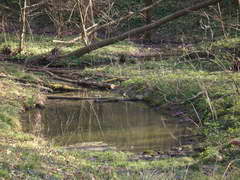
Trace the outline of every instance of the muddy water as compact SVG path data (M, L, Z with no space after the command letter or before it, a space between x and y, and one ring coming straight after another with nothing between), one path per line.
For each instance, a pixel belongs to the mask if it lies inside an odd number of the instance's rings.
M83 142L103 142L122 150L128 150L137 152L147 150L159 150L164 151L173 148L174 146L181 145L181 137L188 135L188 128L189 124L179 123L179 120L169 116L166 112L156 111L148 107L142 103L130 102L106 103L99 103L88 101L69 101L49 100L47 106L44 110L36 110L27 112L24 116L23 125L25 131L33 133L38 136L42 136L58 145L71 145Z

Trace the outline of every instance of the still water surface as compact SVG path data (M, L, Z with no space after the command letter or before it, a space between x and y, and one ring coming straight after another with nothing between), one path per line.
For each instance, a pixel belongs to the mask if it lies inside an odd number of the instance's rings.
M23 118L23 126L25 131L30 132L54 142L56 144L65 146L83 142L96 142L101 141L122 150L128 150L137 152L147 150L157 150L166 151L177 145L181 145L181 137L189 134L188 129L189 124L179 123L179 120L169 116L166 112L159 112L148 107L142 103L130 102L106 103L100 103L88 101L68 101L50 100L44 110L36 110L27 112Z

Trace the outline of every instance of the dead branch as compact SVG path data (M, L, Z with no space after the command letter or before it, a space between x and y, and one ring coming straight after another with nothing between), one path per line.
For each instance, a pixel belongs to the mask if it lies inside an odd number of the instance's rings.
M26 86L30 87L39 88L41 90L45 91L52 92L52 89L48 88L50 87L45 86L45 83L43 81L39 80L33 81L17 78L10 76L8 76L4 74L2 75L0 75L0 79L6 79L18 82L18 84L19 82L21 86Z
M5 9L5 10L13 12L14 14L18 14L18 11L14 9L9 7L2 4L0 4L0 9Z
M142 101L141 99L131 98L114 97L82 97L70 96L72 97L66 96L47 96L48 99L52 99L52 100L56 99L61 100L79 100L86 101L103 102L112 102L129 101Z
M19 83L22 87L33 88L39 89L40 91L45 92L53 93L53 89L52 89L48 87L42 86L35 84L30 83L32 84L20 83Z
M204 95L204 92L202 91L200 92L199 92L195 95L181 102L177 102L173 104L177 104L180 105L184 104L189 103L189 102L194 100Z
M70 53L65 55L55 57L54 59L57 60L62 60L71 56L80 57L86 54L103 47L116 43L125 39L133 35L135 36L142 33L146 32L159 27L162 25L172 21L183 16L185 16L189 14L194 11L196 11L200 9L205 8L211 5L213 5L222 1L224 0L210 0L200 3L197 4L197 5L180 10L170 15L164 17L150 24L133 29L117 36L98 42L85 47L81 48Z
M45 68L43 69L46 70L55 74L57 74L62 77L67 78L71 77L71 78L76 79L72 77L78 77L84 78L88 75L82 73L70 70L62 69ZM108 79L103 82L107 83L115 81L119 81L120 82L128 80L128 78L122 77L113 76L100 73L94 73L93 75L89 74L88 76L89 76L94 79L95 78L99 78Z
M70 56L74 56L79 57L91 52L97 49L116 43L125 39L133 35L137 35L153 29L157 28L163 24L167 23L183 16L187 15L193 11L200 10L198 9L209 7L207 6L213 5L224 0L212 0L204 2L203 2L191 7L186 8L178 11L172 14L158 20L150 24L137 28L133 29L129 31L114 37L100 42L98 42L72 52L63 56L57 58L65 58Z
M83 80L74 80L66 78L60 77L51 72L48 71L44 69L38 69L30 68L27 70L32 71L43 72L47 74L53 78L53 79L61 81L70 83L78 85L84 87L98 89L105 90L109 90L116 89L117 87L116 85L107 83L91 82Z
M42 1L35 4L29 5L31 6L26 6L27 9L39 8L41 6L49 2L47 1L49 0L42 0Z
M138 11L134 12L129 12L127 15L120 18L116 20L113 20L105 24L101 25L94 24L91 28L86 29L87 36L89 36L98 31L110 26L118 24L126 20L128 20L134 16L135 16L144 12L155 7L163 0L159 0L155 2L152 5L148 6L145 7ZM74 43L79 40L82 39L82 36L79 36L69 41L65 41L53 40L53 42L59 43L70 44Z

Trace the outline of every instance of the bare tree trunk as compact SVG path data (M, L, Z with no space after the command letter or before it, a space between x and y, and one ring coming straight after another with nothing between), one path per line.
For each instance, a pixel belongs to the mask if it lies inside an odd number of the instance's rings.
M151 24L152 22L152 9L149 9L145 11L145 17L146 25ZM145 39L146 39L150 41L152 40L152 31L150 30L146 32L145 31L144 38ZM146 0L144 1L145 5L146 6L151 6L153 4L153 0Z
M91 0L89 0L89 12L90 10L89 14L90 18L89 16L91 22L90 23L92 28L95 24L95 20L94 17L93 8L94 4L93 6L93 1ZM89 35L90 42L92 42L96 39L97 33L96 35L97 32L90 34Z
M84 43L87 47L89 44L89 42L87 34L85 19L85 12L86 14L84 4L82 1L83 0L77 0L78 7L80 19L80 23L82 32L82 38L84 42Z
M158 20L148 25L143 26L138 28L133 29L129 31L114 37L100 42L98 42L72 52L63 56L57 58L65 58L70 56L74 56L79 57L91 52L97 49L110 45L123 40L127 38L132 35L135 35L140 34L158 27L161 25L174 20L180 17L187 15L193 11L200 10L198 9L209 7L207 6L213 5L219 2L224 1L222 0L212 0L204 2L203 2L191 7L180 10L172 14Z
M94 22L92 28L87 28L88 37L89 36L90 36L98 31L114 25L119 24L124 21L128 20L134 16L135 16L141 13L145 13L143 12L146 11L158 5L162 0L158 0L149 6L145 7L138 11L134 12L129 12L127 15L123 16L116 20L113 20L105 24L93 26L96 24ZM69 41L65 41L53 40L53 42L62 43L70 44L75 42L83 38L82 37L81 35L80 37L74 38L74 39Z
M22 9L21 5L20 3L21 11L21 19L20 23L21 29L20 36L19 49L19 53L21 53L23 51L24 47L25 36L26 30L26 12L27 4L27 0L24 0L24 5Z
M235 0L235 4L239 6L240 6L240 0Z
M92 29L92 25L93 27L95 23L94 19L93 10L93 4L92 0L77 0L78 10L79 8L80 23L82 32L82 36L81 36L86 46L90 45L93 40L95 39L95 35L94 34L90 34L88 33L89 29Z
M164 17L148 25L142 26L138 28L133 29L129 31L119 35L112 38L107 39L85 47L81 48L70 53L62 56L58 56L53 58L52 61L58 59L58 60L66 58L72 56L79 57L98 49L121 41L133 35L137 35L153 29L157 28L163 24L167 23L183 16L187 15L193 11L196 11L202 8L205 8L211 5L212 5L216 4L224 0L210 0L197 4L194 6L180 10L170 15ZM45 57L46 56L40 57L35 58L35 61ZM28 60L27 58L26 63Z
M2 31L4 36L4 40L6 43L7 40L6 35L6 31L5 27L6 19L4 15L2 15L2 19L1 23L2 25L1 24L2 27Z

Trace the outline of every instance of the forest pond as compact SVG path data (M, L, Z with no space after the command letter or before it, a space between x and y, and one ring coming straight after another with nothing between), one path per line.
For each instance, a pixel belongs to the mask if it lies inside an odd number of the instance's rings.
M108 102L102 103L90 101L80 101L58 100L48 100L48 102L45 109L41 110L38 109L26 112L23 116L23 127L26 132L29 132L47 139L58 145L67 146L87 142L103 142L120 150L125 150L138 152L146 150L158 150L165 151L182 144L182 137L189 135L188 128L190 124L181 122L177 119L172 117L166 112L152 109L144 104L139 102Z

